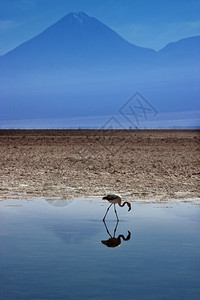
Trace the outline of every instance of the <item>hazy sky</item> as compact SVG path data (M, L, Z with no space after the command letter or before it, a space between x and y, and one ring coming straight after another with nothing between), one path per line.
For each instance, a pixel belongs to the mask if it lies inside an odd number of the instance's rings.
M152 48L157 50L161 48L171 41L176 41L182 38L196 35L200 35L200 0L0 0L0 54L5 53L25 41L38 34L50 25L70 12L83 11L89 15L95 17L113 29L130 42L140 46Z

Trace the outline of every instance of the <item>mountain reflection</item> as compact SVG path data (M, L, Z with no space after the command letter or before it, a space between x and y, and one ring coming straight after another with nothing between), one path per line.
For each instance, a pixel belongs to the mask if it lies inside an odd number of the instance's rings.
M104 224L107 232L110 237L108 240L103 240L100 242L108 247L113 248L119 247L121 245L122 239L125 241L126 241L130 240L131 236L131 232L129 230L127 236L128 237L123 237L125 236L121 234L119 235L117 236L119 237L115 237L119 221L116 221L116 223L115 228L112 236L110 233L110 231L109 231L105 221L103 221Z
M47 198L49 199L45 199L49 204L55 207L64 207L70 204L73 200L74 199L63 199L51 198Z

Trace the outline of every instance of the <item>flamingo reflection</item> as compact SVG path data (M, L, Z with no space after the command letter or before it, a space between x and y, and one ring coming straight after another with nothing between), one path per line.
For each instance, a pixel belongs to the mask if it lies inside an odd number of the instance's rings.
M125 242L126 241L130 240L131 236L131 232L129 230L126 238L121 234L117 236L119 237L115 237L119 221L117 219L114 231L113 235L113 237L110 233L106 224L105 219L103 222L105 226L107 232L110 237L108 240L103 240L100 242L108 247L113 248L119 247L121 244L121 240L122 238Z

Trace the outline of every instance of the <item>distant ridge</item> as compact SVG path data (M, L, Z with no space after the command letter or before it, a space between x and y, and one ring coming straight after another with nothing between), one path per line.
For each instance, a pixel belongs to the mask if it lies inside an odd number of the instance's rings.
M171 60L172 61L177 63L177 61L182 62L186 62L191 64L192 62L196 63L200 63L200 36L195 36L193 37L186 38L176 41L178 42L174 42L170 43L163 48L159 51L159 55L167 61Z

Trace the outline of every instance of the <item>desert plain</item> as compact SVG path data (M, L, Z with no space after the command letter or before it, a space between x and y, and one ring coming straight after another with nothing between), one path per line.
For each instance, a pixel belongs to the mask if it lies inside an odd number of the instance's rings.
M100 197L107 193L119 193L128 199L153 199L157 201L167 201L171 199L187 199L200 198L199 186L200 180L200 130L85 130L0 130L0 199L15 198L25 199L36 197L59 197L66 199L77 197Z

